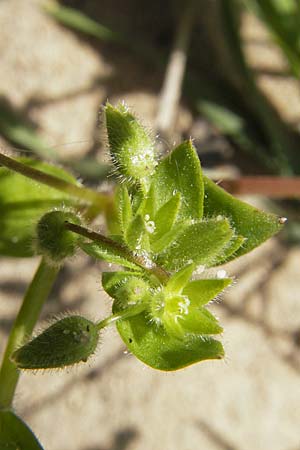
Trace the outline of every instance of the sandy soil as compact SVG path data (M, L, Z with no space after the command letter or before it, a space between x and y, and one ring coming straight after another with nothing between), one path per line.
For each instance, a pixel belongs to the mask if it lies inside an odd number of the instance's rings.
M227 267L229 274L237 276L237 284L226 293L222 303L214 308L226 330L223 337L227 355L225 362L205 362L172 374L159 373L146 367L128 353L114 329L105 331L98 353L90 363L67 371L22 375L15 402L16 410L27 420L48 450L254 450L300 450L300 347L300 305L299 248L284 249L277 240L272 240L259 249ZM124 98L150 125L155 118L160 81L152 79L148 72L119 54L118 66L76 35L60 27L41 13L39 0L5 0L0 3L0 45L1 65L0 78L1 94L7 97L16 108L26 110L30 118L38 124L38 131L50 145L55 145L60 153L82 154L88 151L98 135L97 112L108 96L111 102ZM59 279L43 314L42 321L64 310L79 311L93 318L103 316L109 311L109 298L100 290L100 266L80 255L68 264ZM9 328L21 301L26 285L38 263L37 259L23 260L2 259L0 275L0 349L2 353ZM117 69L126 62L126 72L120 74ZM144 85L135 84L140 78ZM42 102L32 102L36 97ZM109 76L114 80L107 84ZM79 144L62 145L75 142Z

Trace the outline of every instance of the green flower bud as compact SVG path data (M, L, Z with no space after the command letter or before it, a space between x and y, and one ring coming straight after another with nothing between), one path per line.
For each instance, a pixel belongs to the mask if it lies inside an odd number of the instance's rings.
M117 299L120 303L120 305L124 305L126 307L131 305L135 305L135 304L144 300L149 294L149 284L142 279L135 277L130 277L125 283L121 285L117 291L116 296Z
M79 316L70 316L62 319L52 325L39 335L13 353L10 359L21 369L38 369L61 368L81 362L86 362L89 357L95 352L99 338L99 332L96 325L86 318Z
M78 235L70 231L65 228L65 222L69 221L76 224L80 224L81 222L78 216L72 212L64 211L52 211L45 214L38 222L36 230L37 235L36 240L36 249L38 253L43 255L53 264L59 264L66 258L74 255L78 244L78 240L81 239Z
M150 177L153 173L157 163L154 150L154 143L146 130L133 115L129 112L127 107L122 104L116 109L112 105L107 104L104 110L105 114L107 132L111 158L118 172L125 177L128 182L138 182L144 185L149 186Z

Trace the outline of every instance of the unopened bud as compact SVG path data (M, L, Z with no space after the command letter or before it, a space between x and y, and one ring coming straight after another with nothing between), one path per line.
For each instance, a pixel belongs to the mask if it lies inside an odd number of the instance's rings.
M21 347L12 354L11 359L20 369L38 369L61 368L81 362L86 362L89 357L94 353L98 343L99 337L99 332L96 325L86 318L79 316L70 316L62 319L52 325L39 335Z

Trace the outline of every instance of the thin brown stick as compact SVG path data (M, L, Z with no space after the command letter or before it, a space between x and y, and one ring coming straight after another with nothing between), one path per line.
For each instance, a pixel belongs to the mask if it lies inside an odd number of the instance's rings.
M260 195L272 198L300 198L300 177L287 177L265 176L246 176L231 180L224 180L219 183L219 185L229 192L236 195Z

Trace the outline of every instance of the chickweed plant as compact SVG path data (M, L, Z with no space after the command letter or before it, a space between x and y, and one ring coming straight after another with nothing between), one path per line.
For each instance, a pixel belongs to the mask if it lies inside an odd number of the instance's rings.
M283 218L259 210L231 196L203 175L198 157L191 141L183 142L164 157L159 157L150 134L123 103L116 108L107 103L103 112L109 150L113 167L119 182L113 196L91 190L79 183L72 175L57 167L29 158L13 159L0 153L0 254L4 256L21 257L41 256L41 261L26 294L9 336L0 371L0 448L10 450L33 450L43 448L27 425L13 412L13 398L21 371L61 368L87 361L96 350L102 330L113 323L129 351L149 367L164 371L174 371L204 360L224 358L222 342L214 337L222 333L222 327L207 306L232 282L224 270L215 270L215 277L208 275L207 269L218 266L245 254L279 231L284 222ZM35 337L30 338L44 303L63 263L78 251L111 264L116 269L102 273L102 287L112 300L112 315L94 322L80 315L66 315ZM100 213L105 215L107 225L105 235L94 230L92 222Z

